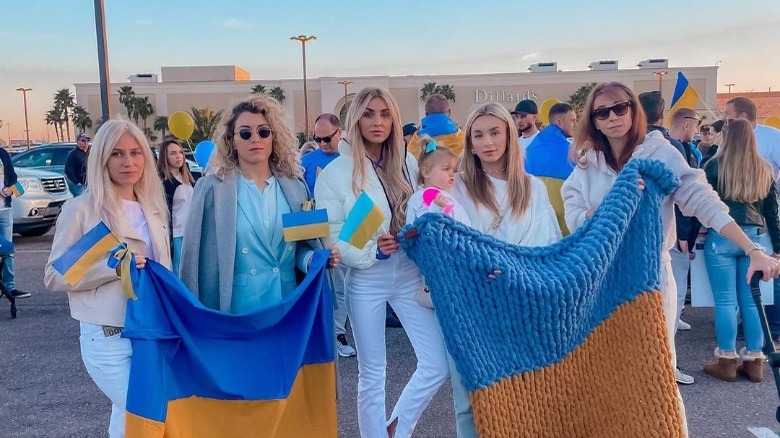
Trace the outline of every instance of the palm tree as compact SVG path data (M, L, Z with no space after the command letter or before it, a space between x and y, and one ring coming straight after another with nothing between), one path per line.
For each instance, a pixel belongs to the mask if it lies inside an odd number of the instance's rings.
M87 128L91 128L93 123L88 113L85 108L79 105L76 105L73 110L72 119L75 127L80 129L81 132L85 132Z
M151 147L151 143L157 140L157 136L154 134L154 130L150 128L145 127L144 126L143 131L150 143L150 147Z
M70 140L70 123L69 110L73 108L75 104L75 98L69 89L65 88L56 91L54 97L55 105L60 107L63 113L63 118L61 121L61 123L65 124L67 131L67 140Z
M421 89L420 90L420 95L421 93L420 100L424 102L427 98L429 96L436 93L436 84L435 82L431 82L429 83L425 83Z
M153 105L149 101L149 96L147 96L136 98L135 107L135 112L137 116L144 120L144 129L148 128L147 127L147 118L154 114L154 109ZM137 118L136 123L137 125Z
M119 102L124 105L127 111L128 116L131 117L132 115L133 109L135 102L135 92L132 88L132 86L122 86L119 91Z
M160 138L164 138L168 125L168 116L157 116L154 120L153 129L161 132Z
M449 100L455 103L455 97L454 86L447 84L437 85L435 93L442 95Z
M278 86L271 89L268 94L275 99L281 104L285 100L285 96L284 91L281 87Z
M221 120L224 110L221 110L215 113L208 107L200 109L191 106L191 114L193 118L195 128L193 134L190 139L193 144L197 144L201 141L212 138Z
M47 125L53 125L55 128L55 135L58 141L62 141L62 137L59 130L60 126L60 121L62 116L60 111L56 106L45 113L45 121Z
M266 88L265 86L261 84L257 84L251 88L252 93L261 94L266 94Z
M591 83L583 85L576 90L573 94L569 96L568 102L574 109L579 118L585 106L588 97L593 88L598 84L592 81Z

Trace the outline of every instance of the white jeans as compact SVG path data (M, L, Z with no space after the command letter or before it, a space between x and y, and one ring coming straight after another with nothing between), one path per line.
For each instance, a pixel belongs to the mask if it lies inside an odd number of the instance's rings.
M346 334L346 327L347 313L345 299L345 283L346 267L340 266L339 268L331 270L332 287L335 299L334 316L335 333L338 335Z
M362 437L367 438L387 437L386 426L397 418L396 438L410 437L422 413L448 376L448 367L445 347L433 310L420 306L414 299L415 291L421 287L421 277L416 266L403 252L399 252L367 269L349 269L346 278L346 293L347 309L352 326L357 354L359 375L357 400L359 429ZM416 370L404 389L395 406L389 420L386 420L385 395L386 363L385 329L386 301L392 305L403 325L414 349L418 361Z
M665 323L665 327L667 332L667 338L671 354L672 365L675 369L677 362L676 355L676 351L674 339L677 323L677 288L669 255L662 253L661 260L661 272L660 285L663 298ZM679 389L677 391L680 402L680 407L684 436L687 437L688 433L686 413L683 401Z
M675 280L677 295L677 304L675 324L675 334L677 330L677 322L680 318L683 308L684 310L685 300L687 293L687 279L691 264L691 261L688 255L681 252L674 246L669 252L671 257L671 263L673 275Z
M120 334L109 337L105 337L102 327L81 321L80 326L80 342L82 359L88 373L97 386L112 401L112 411L109 426L109 438L119 438L124 437L125 429L125 410L129 378L132 349L130 340L122 338Z

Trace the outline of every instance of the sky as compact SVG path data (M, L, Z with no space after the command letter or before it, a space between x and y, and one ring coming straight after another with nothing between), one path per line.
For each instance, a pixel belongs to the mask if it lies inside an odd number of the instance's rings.
M295 34L316 35L317 40L307 43L307 74L309 78L330 76L451 74L522 72L533 62L557 61L560 70L586 70L590 61L617 59L621 68L630 68L647 58L668 58L670 67L718 65L718 91L726 92L725 83L733 83L732 91L780 89L780 0L725 1L663 0L637 2L624 0L582 1L578 0L394 1L307 1L105 0L110 75L112 82L124 82L133 73L160 73L161 66L216 65L237 65L249 71L253 81L301 77L301 44L288 39ZM54 138L54 132L44 124L44 113L52 108L54 91L81 83L98 82L94 5L92 0L0 0L0 139L24 139L24 106L19 87L34 88L27 96L31 139Z

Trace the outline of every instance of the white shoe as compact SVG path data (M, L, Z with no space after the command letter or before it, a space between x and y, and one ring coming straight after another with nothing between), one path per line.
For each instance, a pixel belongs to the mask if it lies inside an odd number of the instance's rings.
M685 374L678 368L676 368L675 373L676 380L678 384L682 384L687 385L693 384L695 380L692 376Z
M339 356L344 357L351 357L356 356L356 352L354 348L349 345L345 335L341 334L336 336L336 345Z
M678 319L677 330L682 331L687 331L691 330L691 325L684 321L680 319L679 321Z

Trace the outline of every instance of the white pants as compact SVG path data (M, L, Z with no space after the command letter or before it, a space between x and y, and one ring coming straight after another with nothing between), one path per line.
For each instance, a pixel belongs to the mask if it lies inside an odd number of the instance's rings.
M448 376L448 367L445 347L433 310L420 306L414 299L415 291L421 287L421 277L416 266L403 252L399 252L367 269L349 269L346 278L346 293L347 309L352 326L357 354L359 375L357 400L359 429L362 437L367 438L387 437L387 425L398 419L395 438L410 437L422 413ZM390 303L396 312L412 344L418 361L416 370L404 389L394 408L389 420L386 419L385 397L386 361L385 332L386 302Z
M681 252L674 246L669 252L671 257L671 263L673 275L675 280L677 295L677 304L675 324L675 334L677 330L677 320L678 322L685 304L685 300L687 293L687 279L691 264L691 261L688 255Z
M669 254L662 254L661 259L661 272L660 285L663 298L665 323L673 368L677 368L676 351L674 339L677 323L677 288L672 268L672 265ZM678 389L677 391L680 402L680 408L683 426L684 436L688 436L687 420L686 413L683 401Z
M82 360L88 373L97 386L112 401L112 411L109 426L109 438L123 438L125 431L125 410L130 369L130 361L132 353L131 340L122 338L120 334L109 337L105 337L102 327L81 321L80 326L80 340Z
M335 299L334 314L335 335L341 335L346 334L346 327L347 313L345 299L345 283L346 267L340 266L339 268L331 270L332 287Z

